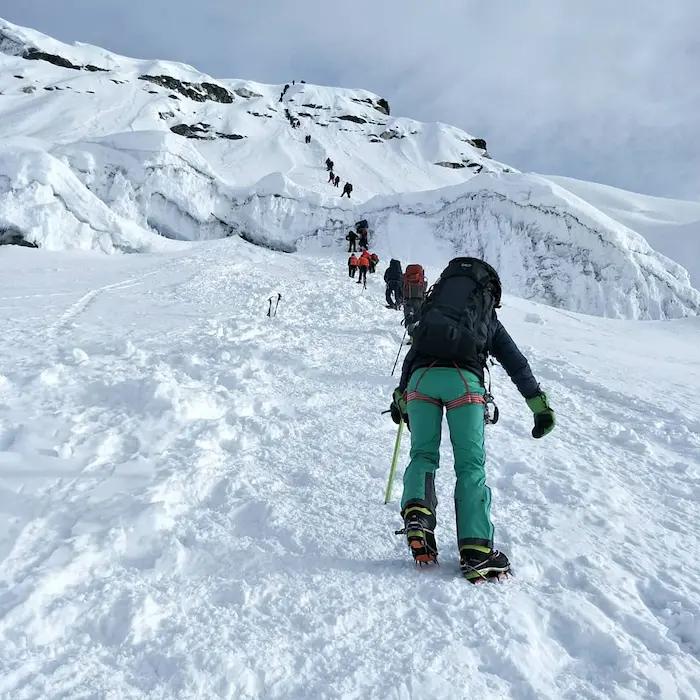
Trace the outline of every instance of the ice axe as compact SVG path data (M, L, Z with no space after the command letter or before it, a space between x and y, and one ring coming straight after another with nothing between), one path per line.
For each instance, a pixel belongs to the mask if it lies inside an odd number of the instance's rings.
M394 478L400 450L401 439L403 430L404 421L401 420L398 427L389 475L385 493L384 504L387 504L391 499Z

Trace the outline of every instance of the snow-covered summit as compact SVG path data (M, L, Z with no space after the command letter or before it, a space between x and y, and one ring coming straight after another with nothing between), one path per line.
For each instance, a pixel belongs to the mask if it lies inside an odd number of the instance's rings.
M700 298L682 267L655 252L641 236L561 186L537 176L523 174L490 158L485 141L444 123L428 124L392 115L389 101L368 91L313 85L298 80L276 85L213 78L188 65L164 61L141 61L82 44L69 46L37 32L0 21L0 241L26 241L42 247L140 251L168 246L166 239L199 240L236 235L285 252L311 246L341 246L347 227L360 218L370 218L377 253L439 266L454 253L480 254L499 266L508 292L582 312L611 316L663 318L698 314ZM324 161L331 157L336 175L354 185L353 200L339 198L340 190L329 184Z

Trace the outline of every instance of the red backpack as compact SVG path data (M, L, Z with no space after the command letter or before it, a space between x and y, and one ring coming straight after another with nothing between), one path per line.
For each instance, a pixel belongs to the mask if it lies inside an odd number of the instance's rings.
M426 286L425 276L423 267L418 264L409 264L406 268L403 278L403 295L404 299L423 299L425 294Z

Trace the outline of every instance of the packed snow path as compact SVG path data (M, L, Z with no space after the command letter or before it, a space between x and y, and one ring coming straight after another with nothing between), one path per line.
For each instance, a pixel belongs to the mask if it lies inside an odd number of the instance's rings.
M700 496L699 319L661 323L603 320L507 298L502 317L550 394L560 422L553 434L538 442L529 437L532 418L502 370L493 370L502 421L488 430L488 475L493 489L497 544L511 556L518 576L505 585L471 586L459 578L451 500L453 479L448 439L438 480L440 568L416 570L397 536L399 477L392 505L381 505L395 428L383 411L396 380L388 376L402 332L398 314L383 307L381 274L374 275L365 291L346 278L345 257L286 256L230 239L160 255L115 256L6 249L0 251L0 567L0 698L466 698L697 698L700 694L700 596L697 504ZM277 319L265 318L268 295L282 293Z

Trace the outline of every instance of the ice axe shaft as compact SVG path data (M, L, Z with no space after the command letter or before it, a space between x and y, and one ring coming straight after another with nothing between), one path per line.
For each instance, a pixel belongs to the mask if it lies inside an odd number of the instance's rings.
M394 478L400 451L401 439L403 430L404 422L402 419L398 427L397 434L392 459L385 495L384 504L387 504L391 499Z

